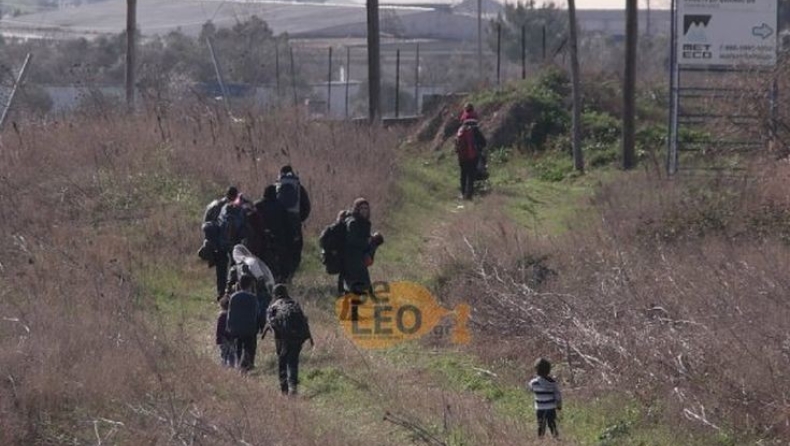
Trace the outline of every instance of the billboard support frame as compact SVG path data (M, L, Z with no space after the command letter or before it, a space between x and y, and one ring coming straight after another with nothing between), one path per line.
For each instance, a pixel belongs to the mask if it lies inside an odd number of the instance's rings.
M684 150L680 136L681 124L692 122L695 118L699 122L706 122L723 117L710 113L693 115L684 112L682 105L682 98L700 98L715 99L729 96L721 94L727 89L722 89L684 85L684 73L701 73L708 78L712 74L730 73L769 73L773 80L769 91L765 92L770 112L769 145L773 145L776 137L776 124L779 90L775 67L779 57L779 33L778 26L780 2L776 0L777 4L773 33L775 39L774 58L771 64L739 66L733 65L684 65L679 62L679 34L680 2L685 0L671 0L670 12L671 18L669 89L669 115L668 120L666 169L669 176L676 174L680 169L680 152ZM764 146L764 144L745 141L729 141L719 140L716 144L735 146ZM759 120L759 116L736 116L732 115L727 118ZM749 93L744 89L729 89L730 93Z

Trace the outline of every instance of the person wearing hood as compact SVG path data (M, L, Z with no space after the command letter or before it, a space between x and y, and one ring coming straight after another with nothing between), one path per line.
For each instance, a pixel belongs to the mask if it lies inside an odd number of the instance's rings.
M270 268L277 282L284 282L287 271L283 264L287 259L287 252L290 247L290 242L294 237L292 228L287 211L277 198L276 185L271 185L265 188L263 198L255 204L256 216L255 230L258 234L262 244L261 248L260 257Z
M230 186L223 197L213 200L207 207L204 213L202 229L204 233L204 243L199 252L199 256L208 262L210 267L215 267L216 279L217 301L221 298L225 289L229 259L226 251L221 248L219 216L225 205L234 201L238 198L239 192L235 186Z
M300 306L289 294L284 284L279 284L274 287L275 300L269 308L266 315L266 326L263 332L262 340L268 331L274 331L276 352L278 359L278 372L281 392L285 395L293 396L297 394L299 358L304 342L309 340L312 347L315 347L308 320Z
M281 262L284 269L285 280L289 282L301 264L303 244L302 226L311 213L311 202L307 191L291 165L285 165L280 170L280 174L275 185L277 198L286 210L290 224L290 236L285 258Z
M383 242L383 238L379 233L371 234L371 211L369 202L363 198L358 198L354 202L350 216L345 220L346 234L344 249L343 268L340 275L345 291L357 294L364 294L371 291L372 286L368 268L372 265L376 250Z
M253 291L255 280L251 275L241 275L239 282L239 290L232 294L229 300L226 324L226 333L234 340L236 349L236 359L242 372L246 373L255 367L255 358L257 347L257 335L261 328L260 312L257 299Z

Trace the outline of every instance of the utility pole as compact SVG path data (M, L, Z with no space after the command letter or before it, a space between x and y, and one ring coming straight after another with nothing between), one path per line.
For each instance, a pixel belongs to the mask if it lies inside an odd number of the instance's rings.
M574 164L574 168L580 172L584 172L584 162L582 149L581 126L581 91L580 73L578 53L578 42L576 12L575 0L568 0L569 31L570 37L571 74L572 84L572 148Z
M547 32L546 25L542 25L542 60L544 64L546 62L547 52Z
M134 109L134 96L136 47L135 43L136 31L136 10L137 0L127 0L127 21L126 32L127 40L126 63L126 97L127 105L130 111Z
M483 82L483 51L482 47L483 37L482 12L482 0L477 0L477 48L478 70L478 82L481 83Z
M626 54L623 93L624 104L623 109L622 165L624 169L630 169L634 167L636 162L635 155L635 97L638 31L637 14L637 0L626 0Z
M419 43L416 44L415 67L415 85L414 90L415 112L415 116L420 116L419 97L419 77L420 69L419 71L420 63L420 48Z
M328 118L331 111L332 87L331 85L332 81L332 52L333 50L331 46L329 47L328 64L328 69L327 92L327 116Z
M522 77L521 75L522 80L526 80L526 25L521 25L521 49Z
M381 81L380 76L380 50L379 17L379 9L378 0L366 0L367 18L367 22L368 66L369 100L369 120L372 123L380 117L380 85Z
M279 48L278 42L275 39L275 67L276 85L277 105L279 106L281 99L281 94L280 71Z
M350 51L350 47L346 46L346 56L347 54L346 62L345 85L345 93L344 104L345 118L348 119L349 117L349 99L350 77L350 68L351 62Z
M298 101L296 85L296 79L295 68L293 47L289 45L290 65L291 82L291 86L293 98L293 102L294 108L298 107Z
M396 70L395 93L395 117L399 119L400 109L400 51L399 47L396 51Z
M502 25L500 21L497 25L497 48L496 69L497 87L499 88L501 85L501 43Z

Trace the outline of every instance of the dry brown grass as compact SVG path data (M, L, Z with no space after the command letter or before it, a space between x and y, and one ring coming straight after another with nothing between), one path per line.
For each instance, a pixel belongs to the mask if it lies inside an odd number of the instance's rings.
M232 182L257 199L283 163L292 162L312 194L314 208L308 230L315 232L358 195L366 195L378 209L387 209L395 176L397 134L388 131L337 124L308 123L294 115L270 116L245 115L243 122L231 122L207 107L159 109L133 116L110 111L100 115L81 115L48 125L16 124L5 133L0 150L0 380L0 444L241 444L349 444L343 434L328 426L320 429L302 404L282 404L273 390L241 379L199 354L200 347L189 343L189 335L148 316L155 303L140 282L140 273L193 258L201 237L198 221L204 205ZM309 426L296 433L294 426Z
M627 392L648 406L667 407L671 424L681 420L687 428L710 429L767 439L788 439L790 420L787 389L790 383L790 305L786 302L790 287L786 272L790 266L790 248L787 243L788 166L763 166L740 177L678 178L671 182L636 173L600 189L592 210L578 216L569 235L540 239L509 223L505 215L485 214L485 220L466 219L451 239L462 240L448 256L453 263L471 253L473 261L463 261L466 267L444 292L469 298L474 307L473 322L479 332L480 353L492 359L507 357L519 359L548 355L561 364L559 372L567 385L598 394L611 390ZM504 350L488 347L502 338L513 340Z

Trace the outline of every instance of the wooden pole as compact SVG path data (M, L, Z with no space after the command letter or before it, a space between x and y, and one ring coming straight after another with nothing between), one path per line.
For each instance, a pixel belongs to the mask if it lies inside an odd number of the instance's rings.
M572 148L574 164L574 168L580 172L584 172L584 162L582 148L581 125L581 92L580 71L578 53L578 44L576 10L575 0L568 0L569 27L570 41L571 72L572 84Z
M350 77L350 47L346 47L347 58L346 62L345 85L345 97L344 101L345 105L345 118L348 119L349 115L349 99Z
M298 100L296 87L295 68L293 47L289 45L290 63L291 85L292 89L293 101L294 108L298 107Z
M497 24L497 54L496 65L497 87L501 86L501 27L501 22Z
M415 116L420 116L419 95L419 79L420 69L419 71L420 63L420 48L419 43L416 44L416 48L415 77L414 97L415 105Z
M526 25L522 25L521 30L521 51L522 73L522 80L526 79Z
M547 52L547 30L545 25L543 25L542 30L542 60L544 64L546 62Z
M371 123L380 118L380 89L381 85L380 70L380 50L379 17L379 9L378 0L366 0L367 18L367 28L368 34L367 38L368 48L368 68L369 100L369 119Z
M637 0L626 0L626 55L623 92L624 105L623 110L622 165L624 169L630 169L634 167L636 162L635 153L635 94L638 33L637 12Z
M135 81L136 39L136 18L137 0L127 0L127 18L126 33L127 37L126 60L126 100L128 109L133 111L134 105L135 93L134 89Z
M481 83L483 82L483 36L482 13L482 0L477 0L477 48L478 70L478 82Z
M332 94L331 96L332 90L331 86L332 80L332 52L333 50L331 46L329 47L328 62L328 68L327 91L327 115L329 115L331 111L331 102Z
M275 44L275 64L276 86L276 90L278 106L281 99L281 95L280 68L279 45L276 41Z
M396 49L396 69L395 92L395 117L398 118L400 110L400 49Z

